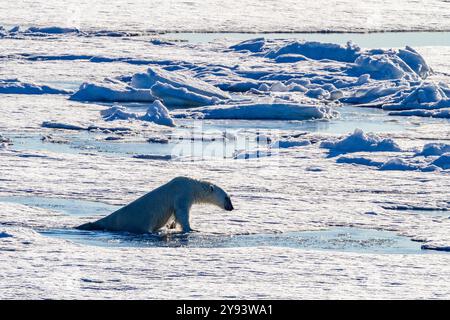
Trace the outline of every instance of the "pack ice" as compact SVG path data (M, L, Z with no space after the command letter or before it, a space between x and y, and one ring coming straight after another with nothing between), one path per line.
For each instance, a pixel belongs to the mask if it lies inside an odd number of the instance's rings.
M128 83L115 79L106 79L100 83L84 83L77 92L69 98L73 100L84 101L106 101L127 102L131 101L138 102L151 102L158 99L167 106L192 107L213 104L223 99L230 99L229 94L203 81L194 78L185 74L165 71L164 69L156 67L151 67L144 73L136 73L129 79Z

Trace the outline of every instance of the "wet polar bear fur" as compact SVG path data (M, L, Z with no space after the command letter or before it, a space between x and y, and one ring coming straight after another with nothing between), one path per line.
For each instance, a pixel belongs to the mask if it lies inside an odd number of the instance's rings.
M233 206L227 193L218 186L208 182L193 179L185 177L178 177L157 188L109 215L93 223L88 223L78 226L77 229L84 230L97 230L124 231L134 233L142 233L153 232L167 225L173 221L181 226L183 232L188 232L192 231L189 221L189 213L192 205L198 203L206 203L216 205L223 209L229 211L233 210Z

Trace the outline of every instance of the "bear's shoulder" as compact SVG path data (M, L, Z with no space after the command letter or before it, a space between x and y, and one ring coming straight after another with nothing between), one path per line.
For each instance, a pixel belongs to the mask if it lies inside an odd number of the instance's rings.
M174 178L169 182L171 183L175 183L180 182L184 183L189 182L193 182L197 181L197 180L184 176L179 176Z

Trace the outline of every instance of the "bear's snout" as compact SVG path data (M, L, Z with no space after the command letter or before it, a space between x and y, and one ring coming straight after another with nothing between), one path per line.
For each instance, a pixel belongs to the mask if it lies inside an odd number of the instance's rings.
M234 208L232 204L231 199L228 197L226 197L225 200L225 204L224 209L228 211L232 211Z

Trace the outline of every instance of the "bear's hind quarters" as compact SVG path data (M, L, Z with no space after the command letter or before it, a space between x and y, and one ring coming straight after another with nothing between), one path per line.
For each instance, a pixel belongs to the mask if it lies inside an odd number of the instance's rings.
M87 223L80 225L76 227L75 228L75 229L82 230L90 231L91 230L99 230L98 226L94 223L88 222L90 223Z

